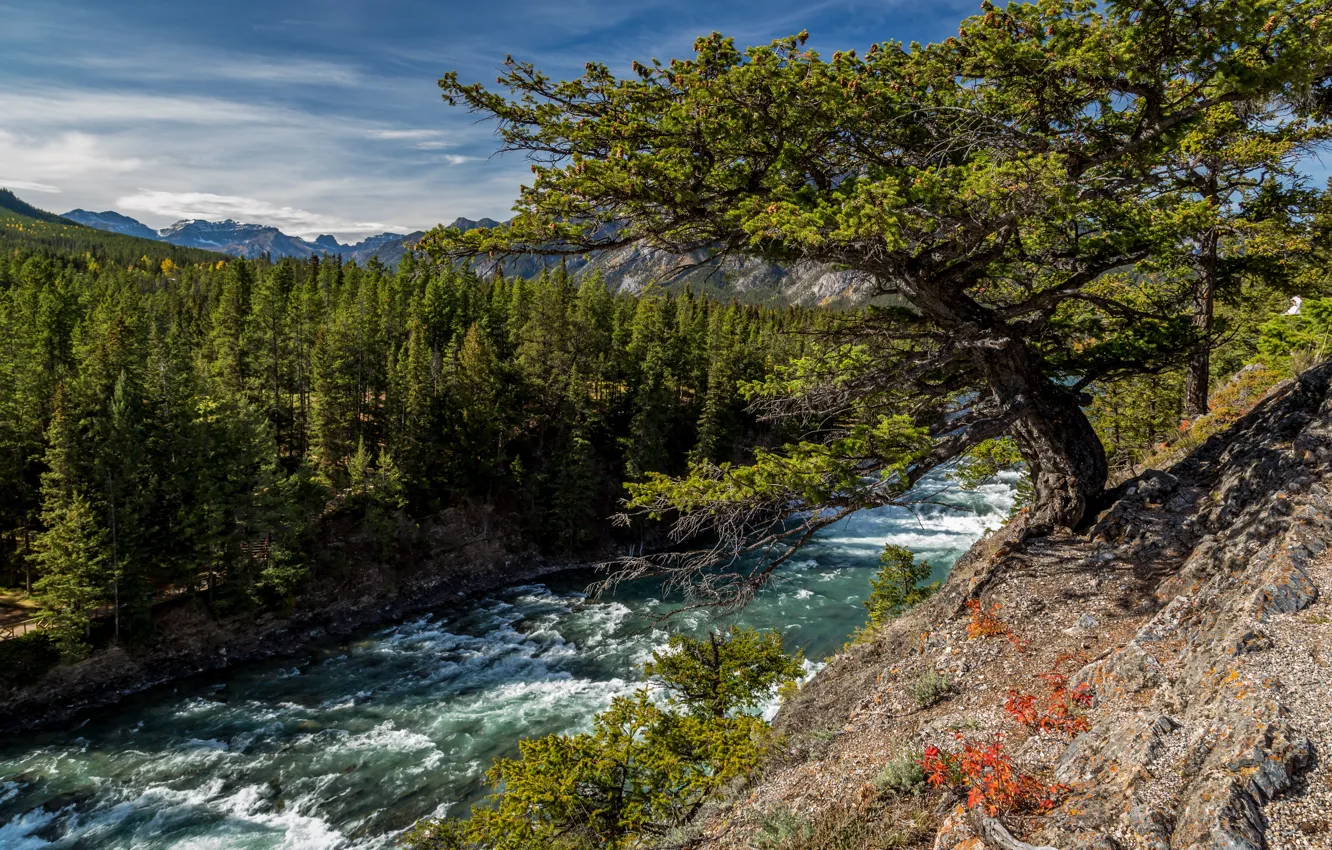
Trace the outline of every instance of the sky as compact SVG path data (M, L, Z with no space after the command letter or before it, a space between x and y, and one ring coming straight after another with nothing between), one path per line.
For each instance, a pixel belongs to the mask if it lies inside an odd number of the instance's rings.
M617 73L629 74L631 61L685 56L696 37L717 29L747 46L808 29L812 46L825 54L889 39L937 41L955 32L959 21L977 10L979 0L767 0L666 0L535 2L531 0L213 0L45 0L16 3L0 0L0 182L37 207L60 213L76 208L118 211L160 228L183 218L232 219L278 226L291 235L351 238L384 231L409 232L460 217L505 219L529 170L520 154L497 156L493 125L443 103L436 80L451 69L467 81L492 82L506 54L532 62L553 77L577 77L586 61L606 62Z

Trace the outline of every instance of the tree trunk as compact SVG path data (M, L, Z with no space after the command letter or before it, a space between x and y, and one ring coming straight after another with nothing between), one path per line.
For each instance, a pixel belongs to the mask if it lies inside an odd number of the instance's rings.
M1057 528L1076 528L1085 520L1090 503L1103 491L1109 472L1101 441L1083 412L1076 394L1052 381L1044 374L1041 358L1020 339L1010 337L1002 347L983 350L979 356L991 389L1003 404L1022 398L1026 406L1013 425L1012 433L1029 467L1035 495L1027 528L1037 534Z
M1205 339L1190 356L1187 364L1184 397L1184 415L1190 418L1206 415L1209 411L1208 399L1210 379L1210 334L1212 330L1217 269L1218 235L1214 227L1204 236L1199 258L1198 273L1193 295L1194 300L1192 326Z

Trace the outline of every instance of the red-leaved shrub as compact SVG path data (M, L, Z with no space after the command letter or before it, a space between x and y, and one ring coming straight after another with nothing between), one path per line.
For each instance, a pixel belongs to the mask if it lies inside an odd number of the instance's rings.
M997 737L986 743L973 742L959 734L960 752L952 753L933 745L926 747L921 763L928 783L935 787L946 787L966 792L968 808L982 806L990 816L1013 812L1048 812L1055 806L1054 798L1064 789L1059 784L1047 785L1032 777L1020 773L1004 749L1002 739Z
M1005 710L1015 720L1033 731L1049 732L1073 736L1090 729L1090 722L1079 712L1090 707L1093 699L1093 690L1084 682L1070 689L1065 675L1052 671L1039 676L1046 683L1046 693L1042 695L1023 694L1016 690L1010 690L1004 705Z

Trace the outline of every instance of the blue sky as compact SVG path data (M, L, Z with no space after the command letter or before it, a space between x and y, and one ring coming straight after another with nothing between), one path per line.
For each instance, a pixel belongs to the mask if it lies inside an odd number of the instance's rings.
M506 53L535 62L553 76L576 76L585 61L599 60L626 74L632 60L685 55L696 36L718 29L749 45L808 28L814 47L826 53L888 39L932 41L950 35L979 2L738 0L533 2L529 0L366 0L201 2L197 0L39 0L15 4L0 0L0 180L39 207L61 212L77 207L118 210L159 228L184 217L225 218L275 224L292 234L352 236L425 227L460 216L505 218L528 167L517 155L495 158L492 128L441 102L436 79L455 68L468 80L492 81Z

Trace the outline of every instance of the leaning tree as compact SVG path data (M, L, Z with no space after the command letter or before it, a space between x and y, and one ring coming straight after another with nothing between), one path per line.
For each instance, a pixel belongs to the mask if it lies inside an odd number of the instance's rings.
M805 34L742 51L718 33L697 41L693 58L636 65L627 79L591 63L579 79L555 82L530 64L507 59L499 90L461 83L453 72L439 81L447 101L496 120L502 150L528 154L534 174L505 227L432 231L422 243L435 256L452 260L519 253L582 254L640 242L682 257L758 256L784 261L814 261L864 273L893 306L848 316L823 350L752 392L769 414L802 416L811 438L783 452L761 452L749 467L699 465L680 481L656 476L631 488L631 507L677 517L676 536L720 541L699 553L674 553L640 565L701 582L708 598L740 603L809 533L851 511L897 498L931 468L998 434L1014 437L1034 481L1031 528L1073 527L1082 522L1108 478L1104 451L1081 406L1093 381L1171 366L1199 343L1189 320L1190 283L1170 271L1188 264L1181 253L1207 220L1206 203L1162 180L1162 166L1185 134L1217 105L1261 101L1301 110L1319 90L1328 60L1320 5L1294 0L1048 0L997 7L987 1L954 38L928 46L887 42L824 59L806 48ZM741 581L720 578L702 568L758 549L764 554Z

